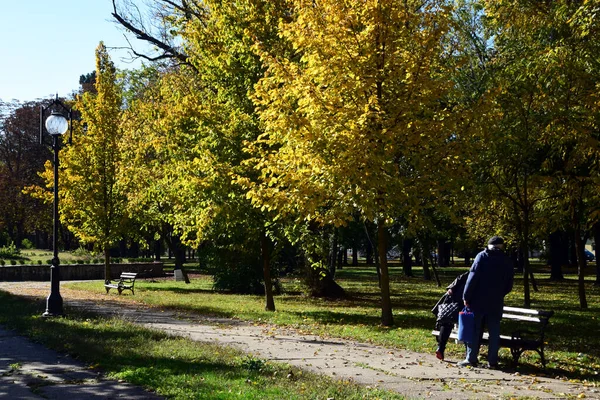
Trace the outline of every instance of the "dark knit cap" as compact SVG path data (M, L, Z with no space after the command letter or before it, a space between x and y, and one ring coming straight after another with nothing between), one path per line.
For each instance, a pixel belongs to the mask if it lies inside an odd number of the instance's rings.
M497 236L493 236L488 242L488 245L499 245L504 244L504 241L502 237Z

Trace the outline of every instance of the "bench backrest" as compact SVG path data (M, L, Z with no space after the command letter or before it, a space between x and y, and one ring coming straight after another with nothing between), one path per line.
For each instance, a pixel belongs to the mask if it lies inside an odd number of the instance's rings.
M548 323L549 319L554 313L554 311L550 311L536 310L523 308L511 307L505 306L503 310L503 314L502 316L504 320L509 320L521 322L529 322L535 324L539 324L539 327L542 331Z
M136 278L137 274L138 273L132 273L124 272L120 274L120 279L125 280L133 280Z

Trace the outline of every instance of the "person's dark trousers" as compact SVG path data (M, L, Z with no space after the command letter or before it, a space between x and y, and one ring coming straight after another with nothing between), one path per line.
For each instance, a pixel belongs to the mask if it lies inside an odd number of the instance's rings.
M445 350L446 346L447 343L454 326L454 324L441 324L439 329L438 344L438 351L439 351L443 354Z

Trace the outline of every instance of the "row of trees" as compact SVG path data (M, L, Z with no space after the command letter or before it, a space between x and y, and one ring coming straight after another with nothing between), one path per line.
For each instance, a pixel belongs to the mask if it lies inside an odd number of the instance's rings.
M141 20L133 4L113 2L115 20L139 39L153 43L156 53L135 53L149 61L145 68L118 76L102 43L97 50L96 91L79 97L76 106L83 116L73 143L65 152L61 181L61 219L82 241L97 242L104 250L122 236L163 236L168 232L190 246L202 249L225 270L243 276L242 265L261 264L267 309L274 310L271 268L292 245L309 267L314 294L339 291L329 267L332 252L351 230L375 227L369 239L377 248L376 260L380 281L383 325L393 324L386 253L390 237L417 238L427 276L430 264L427 256L439 238L460 236L466 242L501 233L526 255L534 242L554 232L567 231L577 245L580 306L586 308L584 243L598 219L598 81L598 30L594 2L574 1L535 2L515 0L412 1L360 0L307 2L302 0L184 1L154 0L150 21ZM525 305L530 305L530 268L524 256Z

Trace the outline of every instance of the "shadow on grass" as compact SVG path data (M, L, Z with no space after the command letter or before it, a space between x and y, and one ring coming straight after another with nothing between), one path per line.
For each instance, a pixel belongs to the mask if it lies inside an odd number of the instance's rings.
M223 390L223 384L213 387L210 379L203 379L208 376L215 376L220 381L243 383L248 377L259 375L270 376L267 372L263 373L246 368L236 360L245 357L244 353L235 349L203 343L191 342L182 338L174 338L163 332L145 329L114 319L108 319L88 313L70 313L68 318L40 318L39 302L32 302L0 291L0 302L4 305L0 310L0 324L29 337L41 344L67 354L79 360L90 364L107 373L114 373L132 383L153 388L175 387L182 382L190 383L192 392L198 395L205 393L208 399L214 390ZM173 382L165 381L166 377Z

